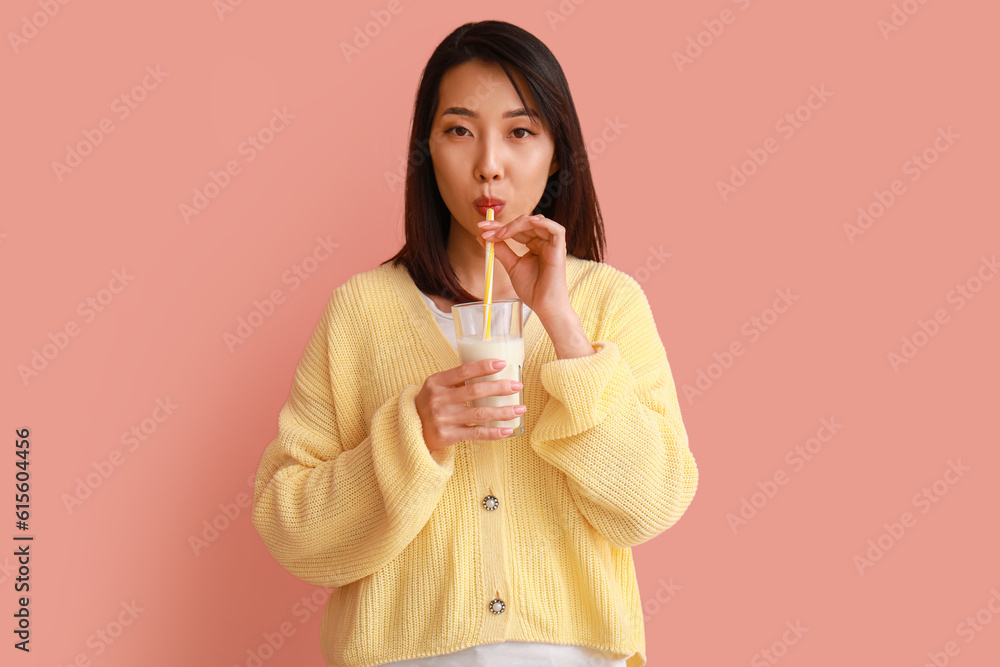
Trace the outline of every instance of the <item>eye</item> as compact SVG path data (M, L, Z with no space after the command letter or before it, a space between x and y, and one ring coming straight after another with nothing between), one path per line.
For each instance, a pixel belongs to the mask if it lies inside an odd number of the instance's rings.
M449 133L461 137L470 136L469 130L463 126L453 126L443 131L447 134ZM526 128L521 127L512 130L512 134L520 132L525 133L515 138L522 139L527 138L527 136L534 136L538 134ZM465 132L465 134L461 134L457 131Z

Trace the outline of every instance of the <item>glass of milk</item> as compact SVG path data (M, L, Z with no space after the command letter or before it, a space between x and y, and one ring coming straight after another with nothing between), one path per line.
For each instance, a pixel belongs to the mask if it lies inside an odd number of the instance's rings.
M452 305L456 333L457 350L462 363L487 359L502 359L507 362L505 367L496 373L467 380L465 384L506 379L523 382L522 373L524 354L522 303L519 299L500 299L491 301L490 339L484 339L484 318L485 302L481 301ZM486 396L472 401L470 407L480 406L495 407L522 405L523 389L514 394ZM482 422L484 426L514 429L511 435L505 437L516 437L524 434L524 414L513 419Z

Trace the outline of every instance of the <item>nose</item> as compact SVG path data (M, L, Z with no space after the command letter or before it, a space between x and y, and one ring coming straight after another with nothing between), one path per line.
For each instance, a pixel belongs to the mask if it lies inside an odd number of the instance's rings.
M496 144L496 140L491 138L484 141L477 157L477 162L475 167L477 180L484 182L493 182L501 180L503 175L502 160L499 147Z

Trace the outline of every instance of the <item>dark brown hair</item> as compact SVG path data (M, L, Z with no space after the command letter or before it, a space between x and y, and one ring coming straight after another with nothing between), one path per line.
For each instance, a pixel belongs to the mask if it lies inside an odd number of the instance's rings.
M567 255L602 262L606 246L603 224L579 121L564 73L554 55L539 39L521 28L507 22L488 20L462 25L445 38L433 52L423 72L416 97L409 142L404 201L404 246L393 256L380 264L404 265L420 291L459 303L481 300L463 289L447 255L450 213L437 187L429 150L430 134L439 101L440 83L447 70L471 60L500 65L525 108L529 107L511 72L516 71L523 76L536 103L541 120L553 139L558 170L548 178L543 195L533 212L558 222L566 228Z

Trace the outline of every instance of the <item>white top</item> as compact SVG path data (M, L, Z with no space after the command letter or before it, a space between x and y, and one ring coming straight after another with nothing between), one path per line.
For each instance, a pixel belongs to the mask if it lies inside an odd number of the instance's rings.
M532 642L506 641L498 643L483 644L442 655L384 663L382 667L509 667L513 665L558 665L562 667L626 667L626 658L614 659L604 652L590 647ZM421 292L421 296L428 305L444 334L457 350L456 336L452 313L443 311L425 294ZM522 303L524 321L532 311Z
M453 314L450 309L446 312L439 309L432 299L422 292L419 292L424 301L426 302L443 332L457 352L457 342L454 324ZM523 324L532 312L530 308L522 302Z
M499 643L483 644L442 655L385 663L380 667L509 667L513 665L530 667L558 665L560 667L626 667L626 659L610 660L607 653L588 647L530 642L507 641Z

